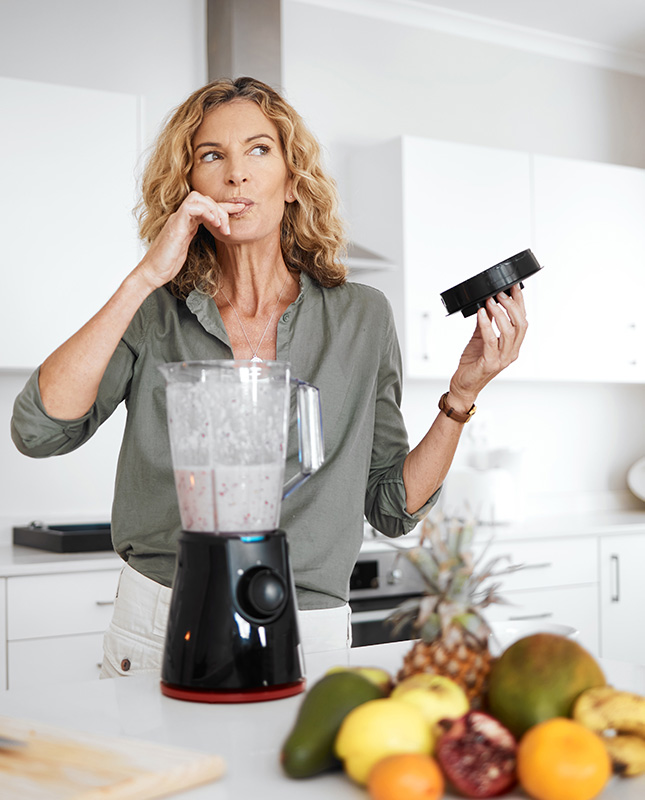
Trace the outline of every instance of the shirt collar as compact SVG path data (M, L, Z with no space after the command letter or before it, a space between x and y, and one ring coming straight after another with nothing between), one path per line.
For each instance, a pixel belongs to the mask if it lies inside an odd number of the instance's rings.
M211 295L205 293L198 289L193 289L186 299L186 306L197 318L206 331L229 343L228 336L224 327L219 310ZM301 272L299 277L300 283L300 289L297 299L290 305L297 306L303 304L314 282L307 273Z

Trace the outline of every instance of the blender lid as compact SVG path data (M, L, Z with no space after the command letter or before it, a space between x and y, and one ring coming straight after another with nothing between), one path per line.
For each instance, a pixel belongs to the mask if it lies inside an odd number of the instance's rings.
M529 248L491 267L469 279L441 293L441 298L449 315L461 310L464 317L474 314L480 307L484 306L487 299L519 283L523 289L523 280L537 272L542 268Z

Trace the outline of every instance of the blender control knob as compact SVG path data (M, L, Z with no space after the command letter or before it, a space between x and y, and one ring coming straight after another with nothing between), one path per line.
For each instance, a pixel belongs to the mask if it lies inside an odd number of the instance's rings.
M253 572L249 579L244 593L246 602L243 604L250 614L260 617L268 617L275 613L283 604L286 594L284 582L280 576L269 568L263 568Z

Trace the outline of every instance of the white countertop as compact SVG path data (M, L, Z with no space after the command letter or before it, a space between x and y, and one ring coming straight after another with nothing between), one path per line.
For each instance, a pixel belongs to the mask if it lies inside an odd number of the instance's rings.
M475 535L475 540L483 543L491 539L502 542L586 536L604 536L645 533L645 510L623 510L538 517L512 523L495 525L485 524L479 526ZM391 539L379 534L372 538L366 534L362 552L376 552L388 549L393 544L399 546L413 546L417 544L420 525L407 536Z
M624 510L553 516L528 519L524 521L505 525L481 525L477 532L476 539L484 542L491 538L500 541L514 541L568 537L631 534L645 533L645 510ZM0 578L10 576L119 569L123 562L114 552L108 551L89 553L55 553L35 548L7 544L0 544ZM401 547L410 547L418 544L418 526L411 534L391 540L379 533L374 539L366 536L363 546L363 552L375 552L391 549L391 543Z
M56 553L29 547L8 544L0 546L0 578L24 575L38 575L56 573L92 571L111 569L119 569L123 564L122 560L114 551L106 551L83 553Z
M246 800L257 796L267 800L327 800L367 800L367 792L337 771L300 782L285 777L279 765L279 754L282 744L293 724L302 695L282 700L234 705L190 703L163 697L156 678L138 677L90 681L74 685L6 692L0 695L0 714L93 734L130 738L222 755L227 764L227 775L215 783L174 795L189 800ZM310 686L331 666L349 663L367 666L380 666L392 672L397 670L409 645L403 642L314 655L307 658L307 673ZM609 681L618 687L645 694L645 668L615 662L601 661ZM630 779L612 778L599 800L641 800L645 795L645 776ZM527 800L524 792L517 790L504 796L510 800Z

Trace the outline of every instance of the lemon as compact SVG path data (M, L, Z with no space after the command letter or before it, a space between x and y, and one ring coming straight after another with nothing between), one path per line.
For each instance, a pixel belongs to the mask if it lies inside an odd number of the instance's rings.
M366 784L371 768L381 759L390 755L402 753L420 753L429 754L433 745L433 737L422 712L413 705L390 697L368 701L350 711L343 721L335 741L335 752L337 757L343 761L345 770L350 777L359 784Z

